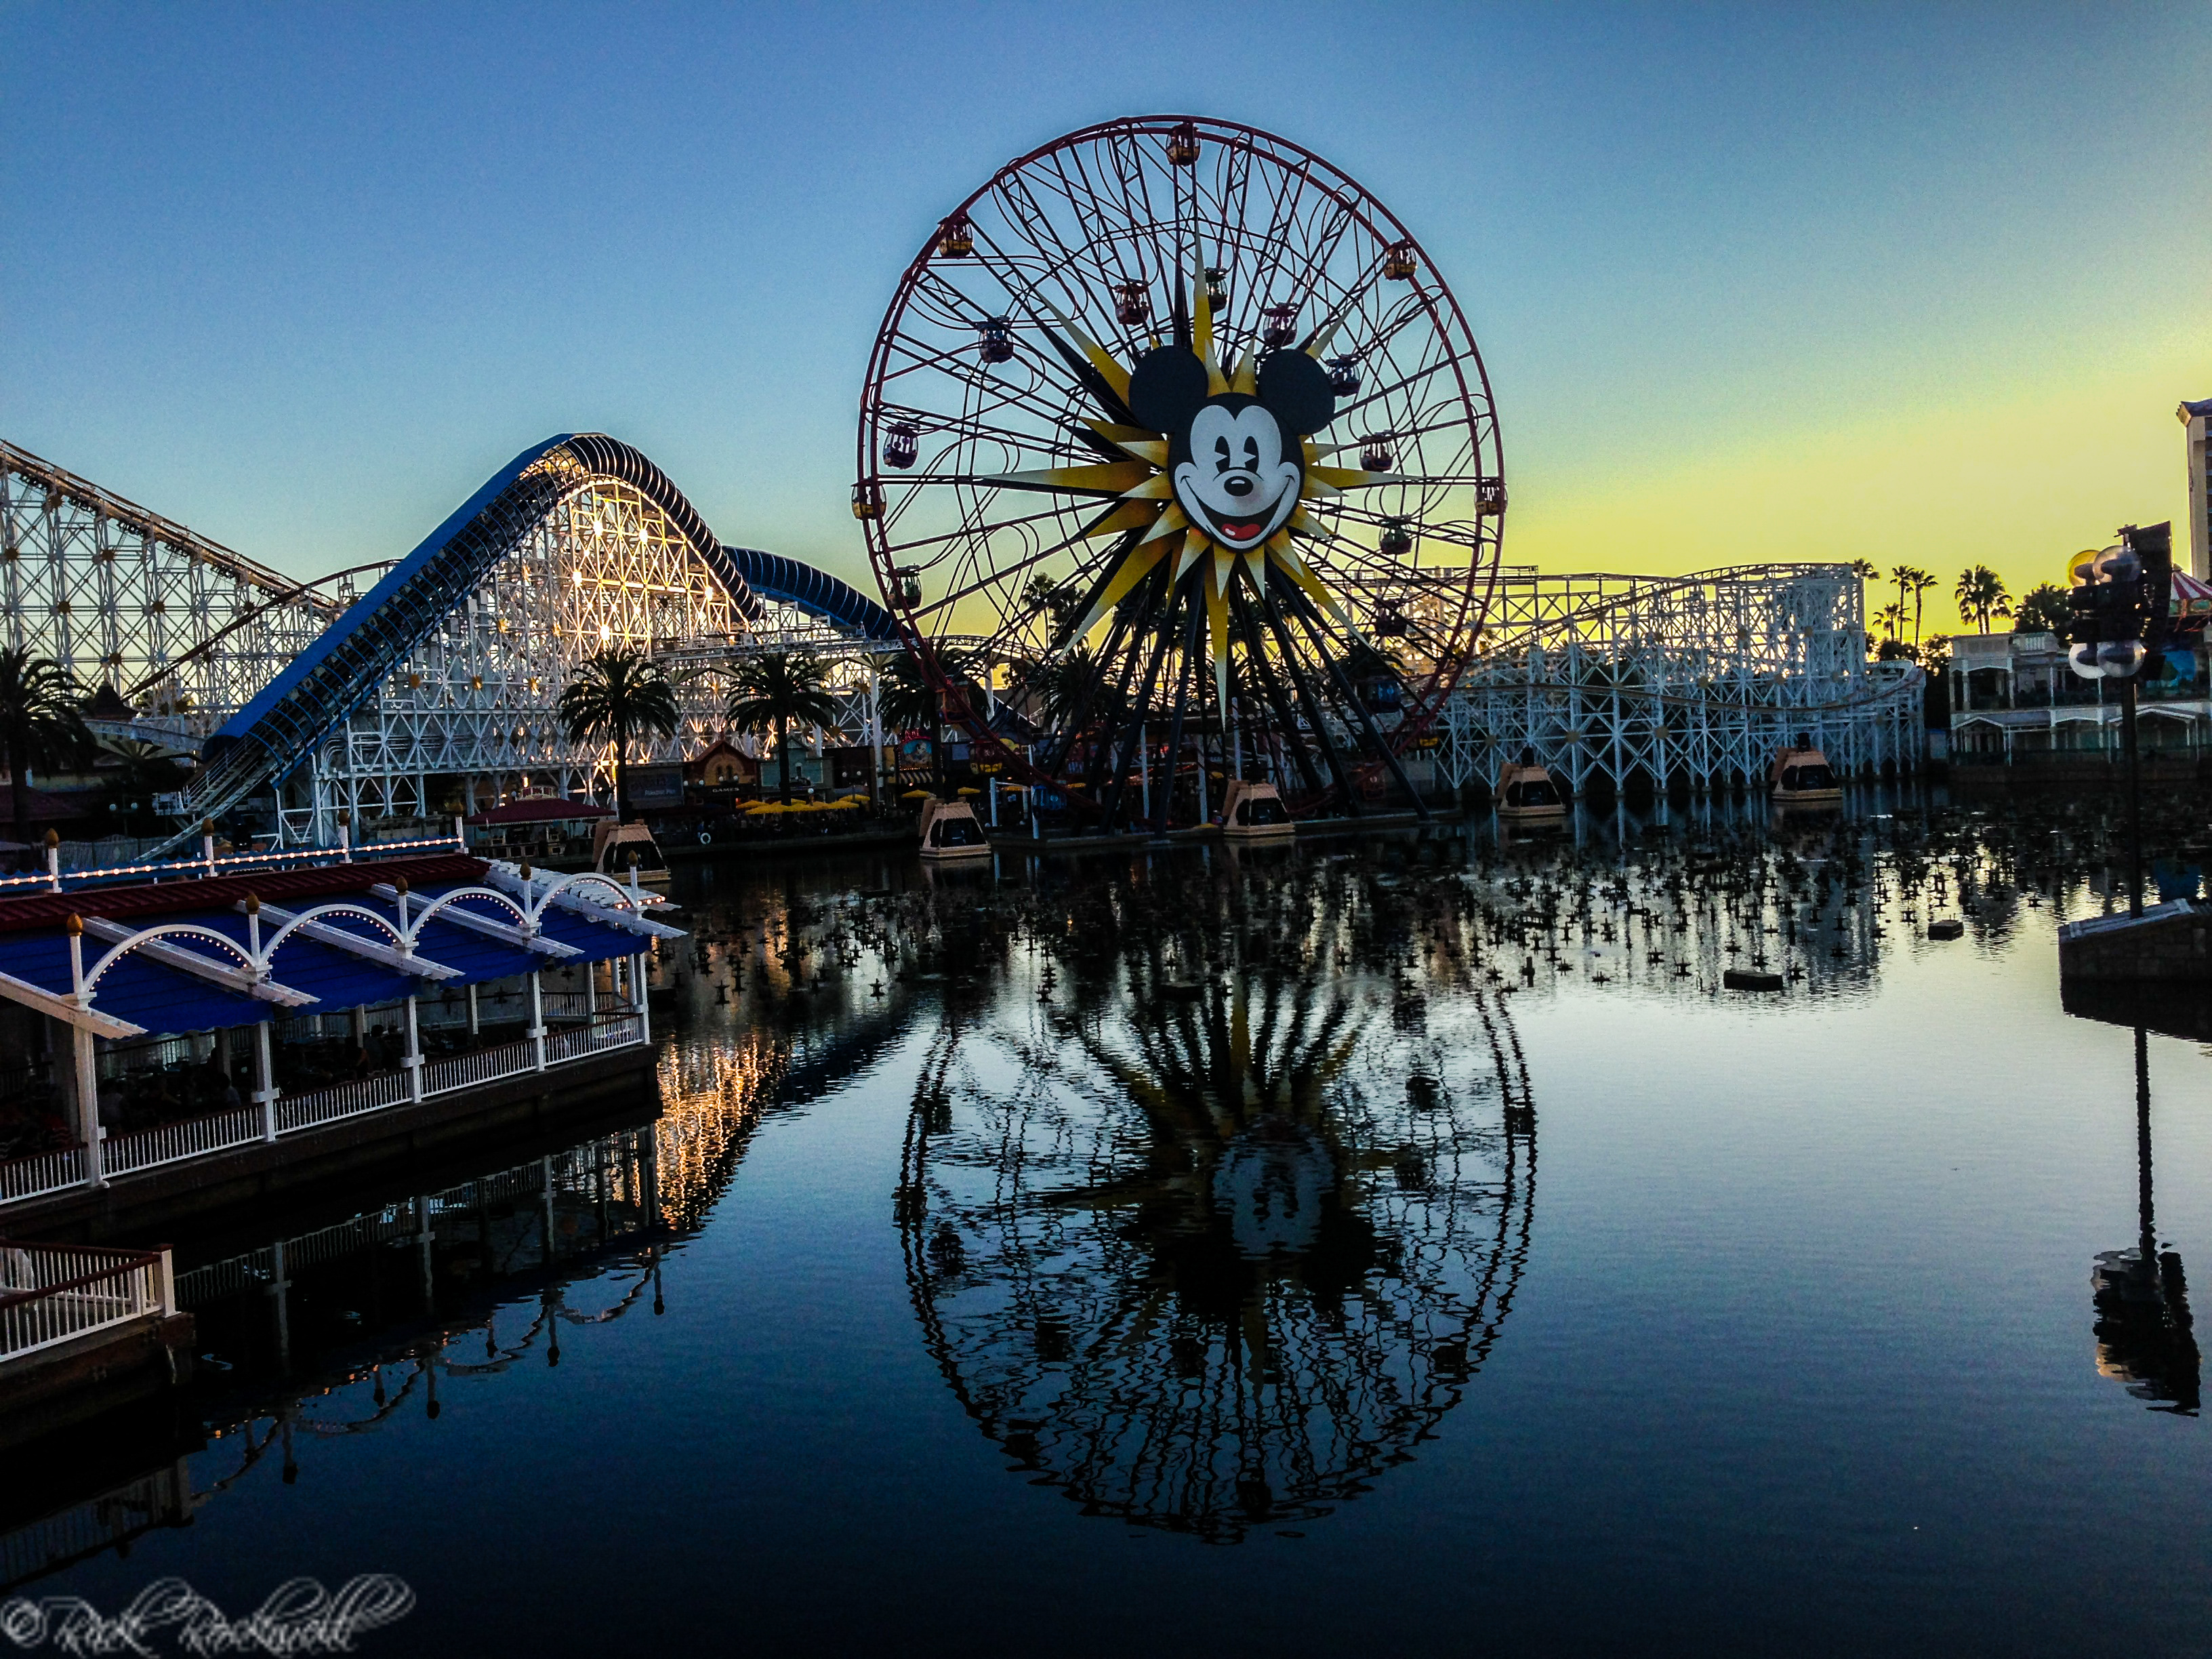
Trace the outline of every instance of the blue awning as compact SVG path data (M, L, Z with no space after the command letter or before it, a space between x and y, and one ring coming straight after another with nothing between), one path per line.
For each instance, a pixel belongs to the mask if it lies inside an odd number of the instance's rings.
M414 955L422 961L454 970L447 978L418 976L297 929L285 937L269 960L273 982L315 999L291 1012L330 1013L519 976L564 963L581 965L635 955L648 944L629 930L552 907L542 916L541 935L576 952L559 958L470 928L440 914L420 924ZM230 991L187 971L134 951L119 957L96 983L91 1004L94 1011L163 1035L261 1023L279 1006ZM68 938L59 927L11 934L0 972L64 1000L74 993ZM246 946L248 920L234 909L204 909L145 917L135 932L179 922L202 927ZM395 949L391 934L356 914L317 915L316 922L374 945ZM222 968L235 968L239 961L205 939L183 934L163 941ZM507 926L514 926L514 912L488 899L466 896L452 907ZM394 903L358 892L335 901L398 921ZM463 884L446 884L410 895L409 916L418 921L424 906ZM111 947L89 935L83 940L85 968L92 969ZM282 926L264 908L259 931L264 945ZM317 908L304 903L293 915Z

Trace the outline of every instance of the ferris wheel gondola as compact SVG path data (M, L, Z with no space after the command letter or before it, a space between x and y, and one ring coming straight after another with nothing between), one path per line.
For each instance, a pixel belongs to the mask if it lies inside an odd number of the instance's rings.
M1013 777L1059 787L1109 824L1148 816L1157 830L1206 817L1231 780L1270 782L1301 812L1412 784L1400 759L1432 722L1479 629L1497 573L1505 497L1498 428L1486 373L1463 315L1407 230L1357 183L1311 152L1249 126L1164 115L1115 121L1072 134L1010 164L945 217L907 270L877 339L863 395L854 501L885 603L954 721Z

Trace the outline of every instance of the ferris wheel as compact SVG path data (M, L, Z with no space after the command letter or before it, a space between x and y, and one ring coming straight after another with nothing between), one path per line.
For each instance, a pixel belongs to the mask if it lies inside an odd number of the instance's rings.
M1486 375L1465 317L1407 228L1357 183L1312 152L1249 126L1163 115L1110 122L1069 135L1006 166L945 216L905 272L876 340L862 396L854 502L881 590L908 645L982 757L1111 823L1201 819L1228 776L1273 781L1297 811L1377 794L1437 714L1478 634L1498 567L1505 496L1499 436Z

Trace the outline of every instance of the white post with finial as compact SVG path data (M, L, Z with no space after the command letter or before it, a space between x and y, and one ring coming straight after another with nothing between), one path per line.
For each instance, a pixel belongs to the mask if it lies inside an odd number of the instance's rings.
M278 1138L276 1104L279 1092L274 1083L270 1035L271 1019L265 1017L257 1024L255 1055L256 1085L252 1097L262 1113L262 1139L271 1144ZM249 893L245 902L250 957L256 979L266 979L269 971L262 958L258 916L261 905L257 895Z
M204 819L202 828L203 853L207 875L212 878L216 873L216 856L215 848L214 827L211 819Z
M526 1034L532 1045L534 1070L542 1073L546 1069L545 1030L540 971L534 966L529 975L531 1002L531 1024ZM523 902L526 908L534 907L534 887L531 866L526 860L520 865L518 872L524 889Z
M71 1024L72 1050L78 1131L84 1147L85 1186L94 1189L105 1186L102 1139L104 1132L99 1118L96 1054L92 1032L82 1025ZM81 917L72 913L65 921L70 948L74 1001L80 1011L88 1006L92 997L84 981Z

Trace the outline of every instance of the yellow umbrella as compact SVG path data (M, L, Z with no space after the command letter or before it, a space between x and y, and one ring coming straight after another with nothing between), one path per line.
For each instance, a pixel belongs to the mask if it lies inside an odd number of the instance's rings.
M956 793L961 796L977 796L982 793L980 789L969 787L960 787Z
M900 798L903 799L924 799L931 797L932 792L925 789L915 788L903 793Z

